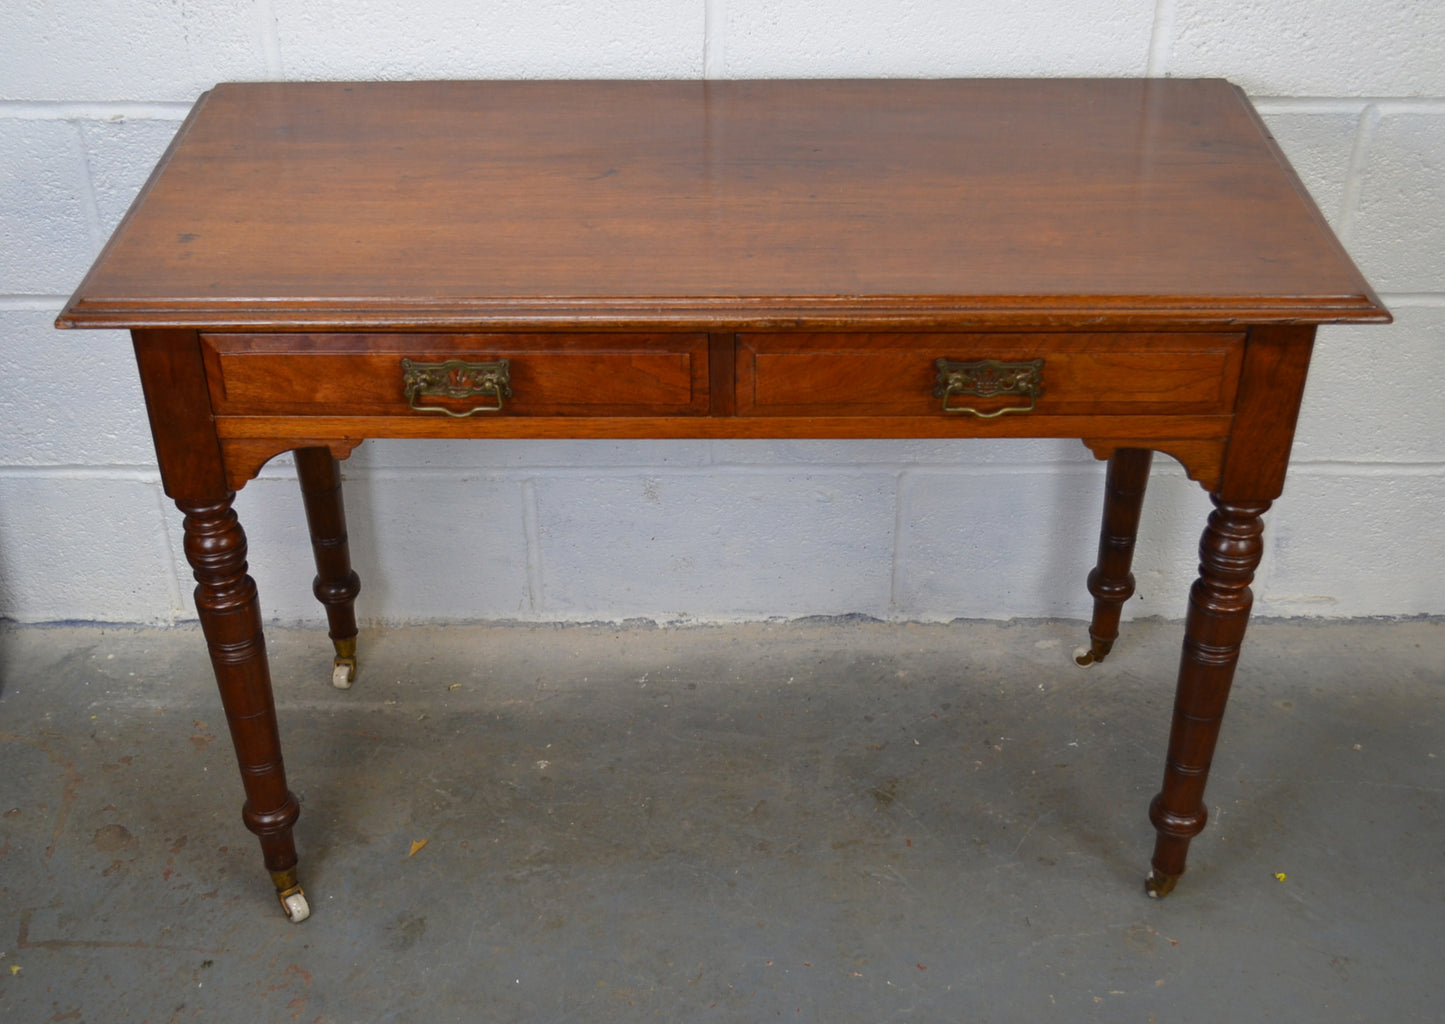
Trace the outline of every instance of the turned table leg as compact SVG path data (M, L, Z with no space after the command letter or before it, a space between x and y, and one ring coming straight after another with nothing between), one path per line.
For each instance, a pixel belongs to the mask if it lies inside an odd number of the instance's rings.
M1104 661L1117 638L1122 608L1135 591L1135 582L1130 570L1137 536L1139 520L1153 453L1149 449L1120 448L1110 457L1107 464L1104 504L1096 567L1088 574L1087 587L1094 600L1089 649L1076 652L1075 659L1081 667Z
M357 669L356 647L358 630L353 605L360 589L359 576L351 569L339 464L325 446L295 449L294 454L317 570L312 590L327 612L330 636L335 650L332 681L337 688L347 689L354 681Z
M232 506L234 495L210 502L176 501L184 515L185 551L197 582L195 599L239 765L246 799L243 809L244 824L259 838L265 862L285 911L293 921L305 920L310 911L298 880L293 830L300 808L286 781L256 586L247 572L246 539Z
M1207 818L1204 791L1252 602L1251 583L1263 553L1261 516L1271 503L1231 504L1214 495L1215 508L1201 539L1199 576L1191 590L1162 790L1150 805L1150 819L1158 834L1146 888L1151 897L1168 895L1183 872L1190 840L1204 828Z

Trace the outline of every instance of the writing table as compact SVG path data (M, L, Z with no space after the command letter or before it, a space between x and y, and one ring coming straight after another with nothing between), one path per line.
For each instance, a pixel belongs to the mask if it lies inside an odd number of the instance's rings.
M1147 891L1163 897L1183 873L1189 840L1205 826L1204 786L1247 620L1265 510L1281 491L1316 324L1390 319L1341 248L1242 93L1223 81L970 81L306 83L221 85L203 96L57 324L130 329L165 489L181 510L198 611L241 769L245 824L256 836L288 917L307 916L291 831L300 810L285 778L257 597L232 497L272 456L294 449L341 685L355 673L357 577L349 565L338 462L367 437L749 438L1078 437L1108 465L1087 662L1107 656L1133 583L1129 565L1153 450L1174 456L1213 497L1189 604L1163 785L1148 814L1158 834Z

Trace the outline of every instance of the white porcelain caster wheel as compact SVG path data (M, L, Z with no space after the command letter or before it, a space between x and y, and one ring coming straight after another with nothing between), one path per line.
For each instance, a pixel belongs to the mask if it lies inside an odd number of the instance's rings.
M355 679L356 669L356 662L352 660L343 660L339 658L333 664L332 684L336 689L350 689Z
M310 914L309 904L303 892L297 891L285 896L281 900L283 908L287 916L292 923L299 923L307 919Z
M1073 651L1073 660L1078 667L1085 668L1089 668L1096 664L1096 660L1090 647L1084 646L1080 646Z

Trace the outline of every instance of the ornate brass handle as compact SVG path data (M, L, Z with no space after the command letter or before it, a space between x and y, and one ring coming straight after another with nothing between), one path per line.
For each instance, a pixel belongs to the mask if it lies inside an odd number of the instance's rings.
M1042 394L1042 373L1044 362L1042 358L1019 362L1006 362L990 359L971 362L961 362L940 358L936 360L937 376L933 396L942 399L942 410L947 413L968 413L980 418L993 418L1014 412L1030 412L1035 408L1038 397ZM950 404L950 398L956 395L971 395L983 398L1002 396L1027 396L1028 404L1005 406L990 412L983 412L973 407Z
M450 360L439 363L420 363L404 357L401 362L404 392L411 409L421 412L437 412L458 418L468 417L478 413L503 411L504 399L511 397L509 360L502 359L491 362L468 362L461 360ZM418 398L437 397L457 400L488 395L495 399L495 404L485 404L463 411L454 411L444 406L418 404Z

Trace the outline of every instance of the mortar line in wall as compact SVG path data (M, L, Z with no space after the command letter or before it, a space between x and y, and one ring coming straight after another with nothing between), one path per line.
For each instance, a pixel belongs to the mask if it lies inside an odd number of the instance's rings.
M890 585L887 613L891 620L901 615L899 606L901 581L901 567L906 526L907 504L905 495L908 485L911 467L904 467L896 476L894 489L895 499L895 518L891 550Z
M0 118L31 120L76 120L117 121L130 119L141 120L183 120L193 106L191 101L73 101L13 100L0 102Z
M1437 97L1347 96L1322 97L1256 96L1251 94L1250 102L1261 114L1282 113L1340 113L1357 114L1367 107L1376 106L1386 113L1445 113L1445 98Z
M522 502L524 534L526 549L526 568L529 612L534 616L542 615L545 602L539 519L535 482L535 478L528 476L522 483Z
M253 0L253 11L257 22L258 40L269 74L278 79L284 77L284 72L275 12L272 0Z
M704 80L725 77L724 31L725 19L724 0L703 0L703 35L702 76Z
M1295 461L1290 464L1289 477L1310 476L1326 477L1357 476L1373 477L1384 476L1423 477L1445 476L1445 462L1358 462L1338 460L1322 460L1318 461Z
M170 623L174 624L182 620L187 612L183 585L176 571L178 560L168 525L170 516L174 507L170 505L162 487L157 486L154 492L156 496L159 514L158 521L158 528L161 535L161 553L164 559L165 572L171 605Z
M1348 164L1344 188L1342 192L1337 234L1342 244L1348 248L1353 239L1353 233L1363 192L1363 179L1376 128L1380 119L1380 109L1372 104L1364 108L1360 114Z
M1422 293L1385 293L1381 295L1381 299L1387 306L1436 308L1445 307L1445 293Z
M0 311L49 311L58 313L67 301L67 297L38 294L5 294L0 296Z
M1272 586L1274 578L1278 571L1279 553L1286 543L1285 531L1273 529L1267 524L1264 530L1264 543L1261 557L1249 584L1252 593L1267 593Z
M1156 0L1151 27L1149 50L1146 60L1146 77L1159 77L1166 74L1169 48L1173 40L1176 8L1174 0Z
M1049 476L1058 475L1087 476L1102 475L1104 468L1103 461L1096 460L1091 462L1025 463L1004 463L957 465L943 462L937 463L911 463L904 468L909 475L951 475L980 476L995 475L1001 472L1013 476Z
M158 468L139 466L51 465L37 466L0 465L0 478L25 479L67 479L129 481L151 484L160 482Z
M1437 97L1421 98L1399 97L1377 97L1372 102L1385 114L1445 114L1445 98Z
M99 252L105 241L106 233L103 227L90 159L83 128L79 123L71 122L69 129L71 137L72 156L79 162L82 180L82 194L81 199L91 243L91 253Z
M1333 97L1276 97L1250 96L1250 102L1261 115L1288 114L1342 114L1357 115L1373 101L1365 98Z
M646 463L625 465L583 466L572 465L452 469L437 467L410 469L398 467L378 467L352 471L377 480L449 480L465 482L546 476L565 478L600 476L632 476L639 473L693 476L795 475L805 473L829 476L850 476L860 472L899 472L900 462L816 463L798 462L783 464L722 464L672 467ZM960 475L1045 475L1061 473L1091 474L1102 471L1096 463L1011 464L1005 463L959 465L947 463L929 464L903 463L909 471ZM289 479L283 474L264 474L260 479Z

